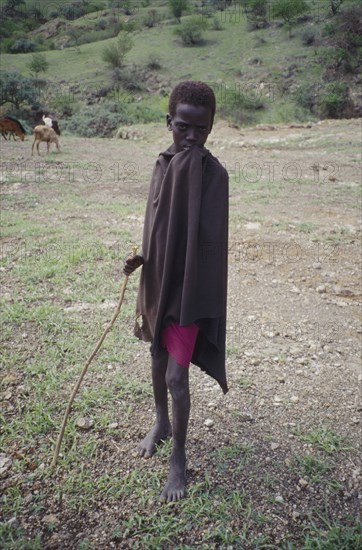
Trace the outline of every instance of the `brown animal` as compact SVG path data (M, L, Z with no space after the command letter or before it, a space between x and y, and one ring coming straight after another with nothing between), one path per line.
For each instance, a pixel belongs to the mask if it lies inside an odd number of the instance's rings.
M32 147L32 155L34 154L34 150L35 144L37 149L38 155L40 155L39 146L40 142L47 142L47 153L49 152L50 144L53 143L55 144L58 150L60 149L59 140L57 135L53 128L51 128L45 125L37 125L33 130L34 137L34 141Z
M7 140L7 135L10 134L10 138L12 135L15 141L15 133L23 142L26 134L25 130L19 121L11 117L4 117L0 119L0 131L5 140Z

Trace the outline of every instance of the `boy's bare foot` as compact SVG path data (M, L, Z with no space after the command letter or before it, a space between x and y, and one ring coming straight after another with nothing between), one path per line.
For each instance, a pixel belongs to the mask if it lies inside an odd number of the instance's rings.
M163 490L160 496L160 499L165 502L172 502L180 500L185 496L186 488L186 460L185 451L182 450L178 452L173 451L170 461L170 469L167 481Z
M172 434L171 427L170 423L165 425L160 425L156 424L150 431L142 441L138 447L138 452L139 456L146 458L150 458L154 454L156 449L156 445L159 444L162 440L166 440Z

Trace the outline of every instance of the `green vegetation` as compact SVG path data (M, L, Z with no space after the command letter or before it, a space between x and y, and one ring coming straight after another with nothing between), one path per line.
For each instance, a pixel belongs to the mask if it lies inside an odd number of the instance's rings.
M44 73L48 70L49 66L49 62L47 60L45 55L40 53L36 53L32 55L32 58L28 65L29 70L31 74L35 76L36 79L40 73Z
M113 43L103 49L102 58L105 63L109 64L111 68L119 68L123 66L125 57L127 53L131 50L133 46L133 42L132 38L129 33L125 31L122 31L118 34L116 43Z
M172 14L177 20L179 22L181 21L181 17L184 12L187 8L187 0L168 0L169 6Z
M86 0L70 2L58 1L56 10L41 8L29 0L3 0L4 22L0 36L0 45L4 53L2 80L16 67L21 76L28 70L37 77L46 71L47 79L36 83L37 92L15 100L16 108L24 111L16 114L33 125L31 110L37 105L61 118L77 117L80 127L74 121L65 123L71 131L83 135L82 124L84 105L99 99L106 109L113 95L131 91L128 82L132 81L132 92L139 91L137 114L126 117L128 123L137 122L145 115L144 122L155 120L154 106L158 93L166 97L175 82L183 78L197 78L211 83L220 100L221 88L228 90L221 102L218 114L239 125L312 120L327 117L353 117L361 114L355 90L356 76L362 65L361 21L362 9L356 0L335 1L327 0L318 3L318 14L314 5L303 1L279 0L271 5L266 0L216 1L193 5L185 0L148 2ZM75 93L62 94L62 87L75 88ZM107 123L108 135L112 135L115 125ZM97 82L102 83L101 96L97 95ZM56 18L59 26L55 32L52 26ZM292 60L298 55L297 69ZM289 28L289 37L282 27ZM15 94L22 94L19 86ZM134 86L137 80L142 87Z
M180 35L182 42L183 46L193 46L202 45L204 42L204 32L208 27L207 20L198 16L194 16L184 21L179 28L175 29L176 34Z

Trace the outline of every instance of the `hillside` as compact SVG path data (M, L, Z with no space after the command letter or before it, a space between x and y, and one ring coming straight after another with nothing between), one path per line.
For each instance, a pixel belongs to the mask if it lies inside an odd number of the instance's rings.
M329 1L309 2L309 9L290 26L272 11L272 3L265 1L266 13L262 19L244 7L251 2L220 3L223 10L217 9L217 2L192 5L178 23L171 15L166 2L129 2L129 11L119 7L111 9L106 2L82 2L90 12L77 18L74 9L69 19L57 12L42 11L38 16L39 25L28 32L26 39L34 44L35 51L46 57L48 69L37 77L38 93L34 113L42 109L51 112L62 120L63 128L75 133L83 133L93 117L106 121L106 135L113 135L120 125L161 120L167 105L166 97L175 82L190 78L201 79L211 84L218 96L219 116L240 125L316 120L321 118L361 116L360 73L360 48L355 38L349 44L343 13L357 14L362 10L354 0L346 0L336 15L332 16ZM117 36L103 38L113 32L128 32L134 44L121 68L111 68L103 60L104 49L116 44ZM2 72L17 70L22 75L30 77L29 66L34 53L2 53ZM185 46L176 31L196 20L207 25L199 42L190 47ZM2 39L2 47L11 49L10 42L16 35L18 47L32 47L21 42L21 33ZM23 104L19 117L26 122L30 105ZM8 113L12 106L4 101L0 111ZM96 112L90 113L86 106L98 104ZM93 135L104 135L96 124Z

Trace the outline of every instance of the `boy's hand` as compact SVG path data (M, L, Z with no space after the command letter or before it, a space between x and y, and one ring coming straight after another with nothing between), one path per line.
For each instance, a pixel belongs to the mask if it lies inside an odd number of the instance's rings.
M136 256L131 256L126 259L123 269L123 273L128 276L139 267L144 264L144 258L140 255L134 255Z

